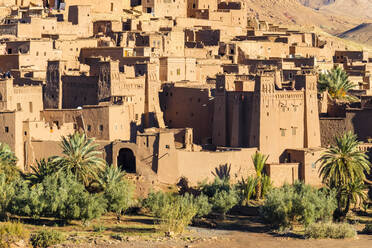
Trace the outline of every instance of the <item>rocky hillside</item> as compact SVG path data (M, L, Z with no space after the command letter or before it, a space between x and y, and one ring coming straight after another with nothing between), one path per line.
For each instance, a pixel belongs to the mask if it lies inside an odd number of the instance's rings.
M297 0L305 6L313 8L321 12L326 13L330 13L343 16L348 16L362 18L372 18L372 0Z
M343 38L354 41L369 45L370 46L372 46L372 23L363 23L345 32L341 33L338 37Z
M316 10L302 5L300 1L304 2L308 1L308 5L313 1L311 0L246 0L251 14L260 18L260 19L269 21L273 23L284 25L307 26L317 26L330 33L335 34L343 32L356 26L365 21L364 19L336 14L329 12ZM320 3L330 0L317 0ZM347 0L351 2L355 0Z
M328 5L333 3L337 0L297 0L305 6L316 9L318 9L326 5Z

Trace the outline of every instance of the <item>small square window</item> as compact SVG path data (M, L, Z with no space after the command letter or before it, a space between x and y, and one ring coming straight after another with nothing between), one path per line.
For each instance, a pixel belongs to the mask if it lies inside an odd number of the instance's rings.
M5 132L8 133L9 131L9 127L6 126L5 128Z
M87 129L90 133L91 129L91 125L88 125L87 128Z
M100 125L99 128L100 131L102 132L104 128L103 125Z
M280 129L281 133L281 136L285 136L285 131L287 130L283 129Z
M296 135L297 133L297 127L292 127L292 135Z

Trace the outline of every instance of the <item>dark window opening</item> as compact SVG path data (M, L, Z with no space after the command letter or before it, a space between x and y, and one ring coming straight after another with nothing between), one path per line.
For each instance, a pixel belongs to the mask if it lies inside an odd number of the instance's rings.
M6 126L5 128L5 132L8 133L9 131L9 127Z

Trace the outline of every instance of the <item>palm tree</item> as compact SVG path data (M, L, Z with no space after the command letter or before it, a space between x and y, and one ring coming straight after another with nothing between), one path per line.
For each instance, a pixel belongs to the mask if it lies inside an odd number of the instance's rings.
M105 189L110 185L114 185L120 183L124 178L125 174L118 166L112 165L110 166L106 166L106 167L100 174L98 181L102 188Z
M362 180L357 180L357 181L349 183L348 185L341 190L342 197L344 197L345 205L346 205L345 210L346 213L349 212L350 207L350 203L361 205L363 203L368 199L367 193L366 192L368 188L364 183Z
M29 173L22 174L23 178L31 183L31 185L34 185L42 182L46 176L50 175L56 172L57 170L56 165L52 162L52 158L48 158L47 160L43 159L36 161L36 166L30 166L31 172Z
M257 181L256 188L256 198L257 200L261 198L262 192L262 184L261 184L263 176L263 170L265 166L268 156L265 155L258 152L256 152L253 156L252 154L252 159L256 172Z
M347 102L353 102L358 100L357 98L348 94L348 91L354 88L356 85L349 81L347 73L342 69L338 67L338 68L333 69L324 73L319 74L318 87L319 91L323 92L327 90L329 95L333 100L337 100Z
M11 181L18 177L19 173L19 171L16 164L17 164L17 158L8 145L4 143L0 143L0 174L5 174L7 182Z
M237 186L240 190L239 190L241 194L242 205L249 205L251 198L255 193L258 180L256 177L250 176L246 179L242 178L239 182Z
M119 221L121 220L121 216L124 211L132 204L133 188L131 183L124 177L125 173L116 166L112 165L110 166L106 166L105 170L100 173L99 183L103 190L103 197L107 200L108 204L108 210L116 213L117 219Z
M90 138L87 138L85 134L77 132L67 137L62 137L61 145L63 156L57 156L52 158L51 162L55 164L59 171L63 171L67 173L72 172L77 178L80 181L87 186L91 184L94 181L98 180L98 175L104 168L106 164L104 160L98 156L102 153L97 150L98 146L97 144L94 144L94 139Z
M370 163L367 155L359 150L360 142L357 141L357 137L349 131L340 137L335 137L336 144L328 149L321 157L318 161L321 165L319 169L323 182L331 188L335 188L337 190L338 212L344 217L348 211L348 203L343 202L343 197L345 194L345 189L347 189L357 182L365 180L365 172L370 173ZM344 210L342 212L342 205L346 205Z

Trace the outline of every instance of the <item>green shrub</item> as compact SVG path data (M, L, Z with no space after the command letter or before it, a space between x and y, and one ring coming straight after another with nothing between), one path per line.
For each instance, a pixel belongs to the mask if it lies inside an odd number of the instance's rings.
M93 225L93 231L96 232L102 232L106 230L107 229L104 225L100 224L98 225Z
M14 223L10 222L6 222L4 223L0 223L0 246L1 248L5 248L9 247L14 243L20 241L18 240L23 240L27 239L28 235L28 233L24 228L24 227L21 223L15 222Z
M106 201L101 194L91 194L85 189L84 185L78 182L75 177L69 174L51 174L53 175L46 176L42 182L31 187L26 182L18 182L15 187L16 188L16 192L10 204L9 208L13 214L35 218L39 218L40 216L57 218L67 222L71 220L82 220L86 222L99 217L106 211Z
M328 222L330 223L313 223L309 225L305 228L305 237L309 238L320 239L328 238L337 239L352 238L356 236L357 235L356 231L353 227L352 225L345 223L332 223Z
M18 169L16 164L18 159L17 158L14 153L7 144L3 143L0 142L0 174L6 175L5 176L5 178L8 183L18 179L20 175L20 173Z
M172 232L182 232L191 222L194 217L201 217L209 214L211 210L211 205L210 205L206 196L202 195L198 197L195 197L189 194L186 194L182 196L178 195L174 195L169 193L158 192L156 193L150 193L148 197L143 202L143 206L148 209L149 209L152 214L160 219L161 227L163 231Z
M171 198L174 197L172 194L159 191L159 192L154 193L154 192L149 193L148 198L144 199L142 204L144 208L146 208L156 217L160 218L162 214L162 212L165 206L171 204Z
M25 181L17 181L14 186L16 192L9 205L10 213L21 216L27 216L36 219L44 215L44 211L49 203L45 201L44 196L44 189L43 185L39 184L36 185L31 188L29 186Z
M104 191L103 195L107 202L107 207L108 205L107 211L116 213L118 220L120 220L121 215L132 205L133 201L133 197L134 189L132 184L128 180L124 178L124 173L117 166L111 165L112 166L107 166L103 172L100 177L100 183Z
M44 230L39 231L36 233L31 235L30 240L31 243L34 248L44 248L59 244L65 240L64 236L59 232L51 229L46 229Z
M233 191L220 191L215 194L210 200L211 203L215 212L219 213L223 216L233 207L238 203L238 198L236 192L237 191L231 190Z
M161 220L160 222L162 231L171 232L179 233L183 232L185 228L189 225L198 212L198 209L196 205L192 196L190 195L183 196L179 196L170 198L169 204L166 204L161 212L161 217L160 215Z
M199 196L194 198L194 204L196 205L197 211L196 217L200 218L203 217L207 216L212 210L212 206L209 202L209 201L208 197L202 194Z
M212 210L224 216L226 213L228 211L238 203L239 198L237 192L234 187L230 184L228 180L222 180L218 178L215 178L214 182L210 184L205 184L200 185L200 191L209 198L209 201L212 206Z
M372 234L372 224L366 224L363 230L363 233L370 234Z
M44 200L49 203L46 214L66 221L74 220L82 220L86 222L99 217L105 212L106 206L106 202L101 194L89 194L82 183L78 182L74 176L69 174L56 177L52 175L45 178L42 183L44 190Z
M9 205L15 194L15 188L13 184L6 181L6 177L5 174L0 174L0 220L4 219L6 215L6 213L9 207Z
M331 219L336 208L336 202L335 195L333 191L328 192L316 189L308 185L296 182L294 185L284 185L283 187L274 189L267 194L264 204L260 209L260 212L263 218L275 228L284 228L291 227L294 222L298 222L306 226L317 221L327 221Z

